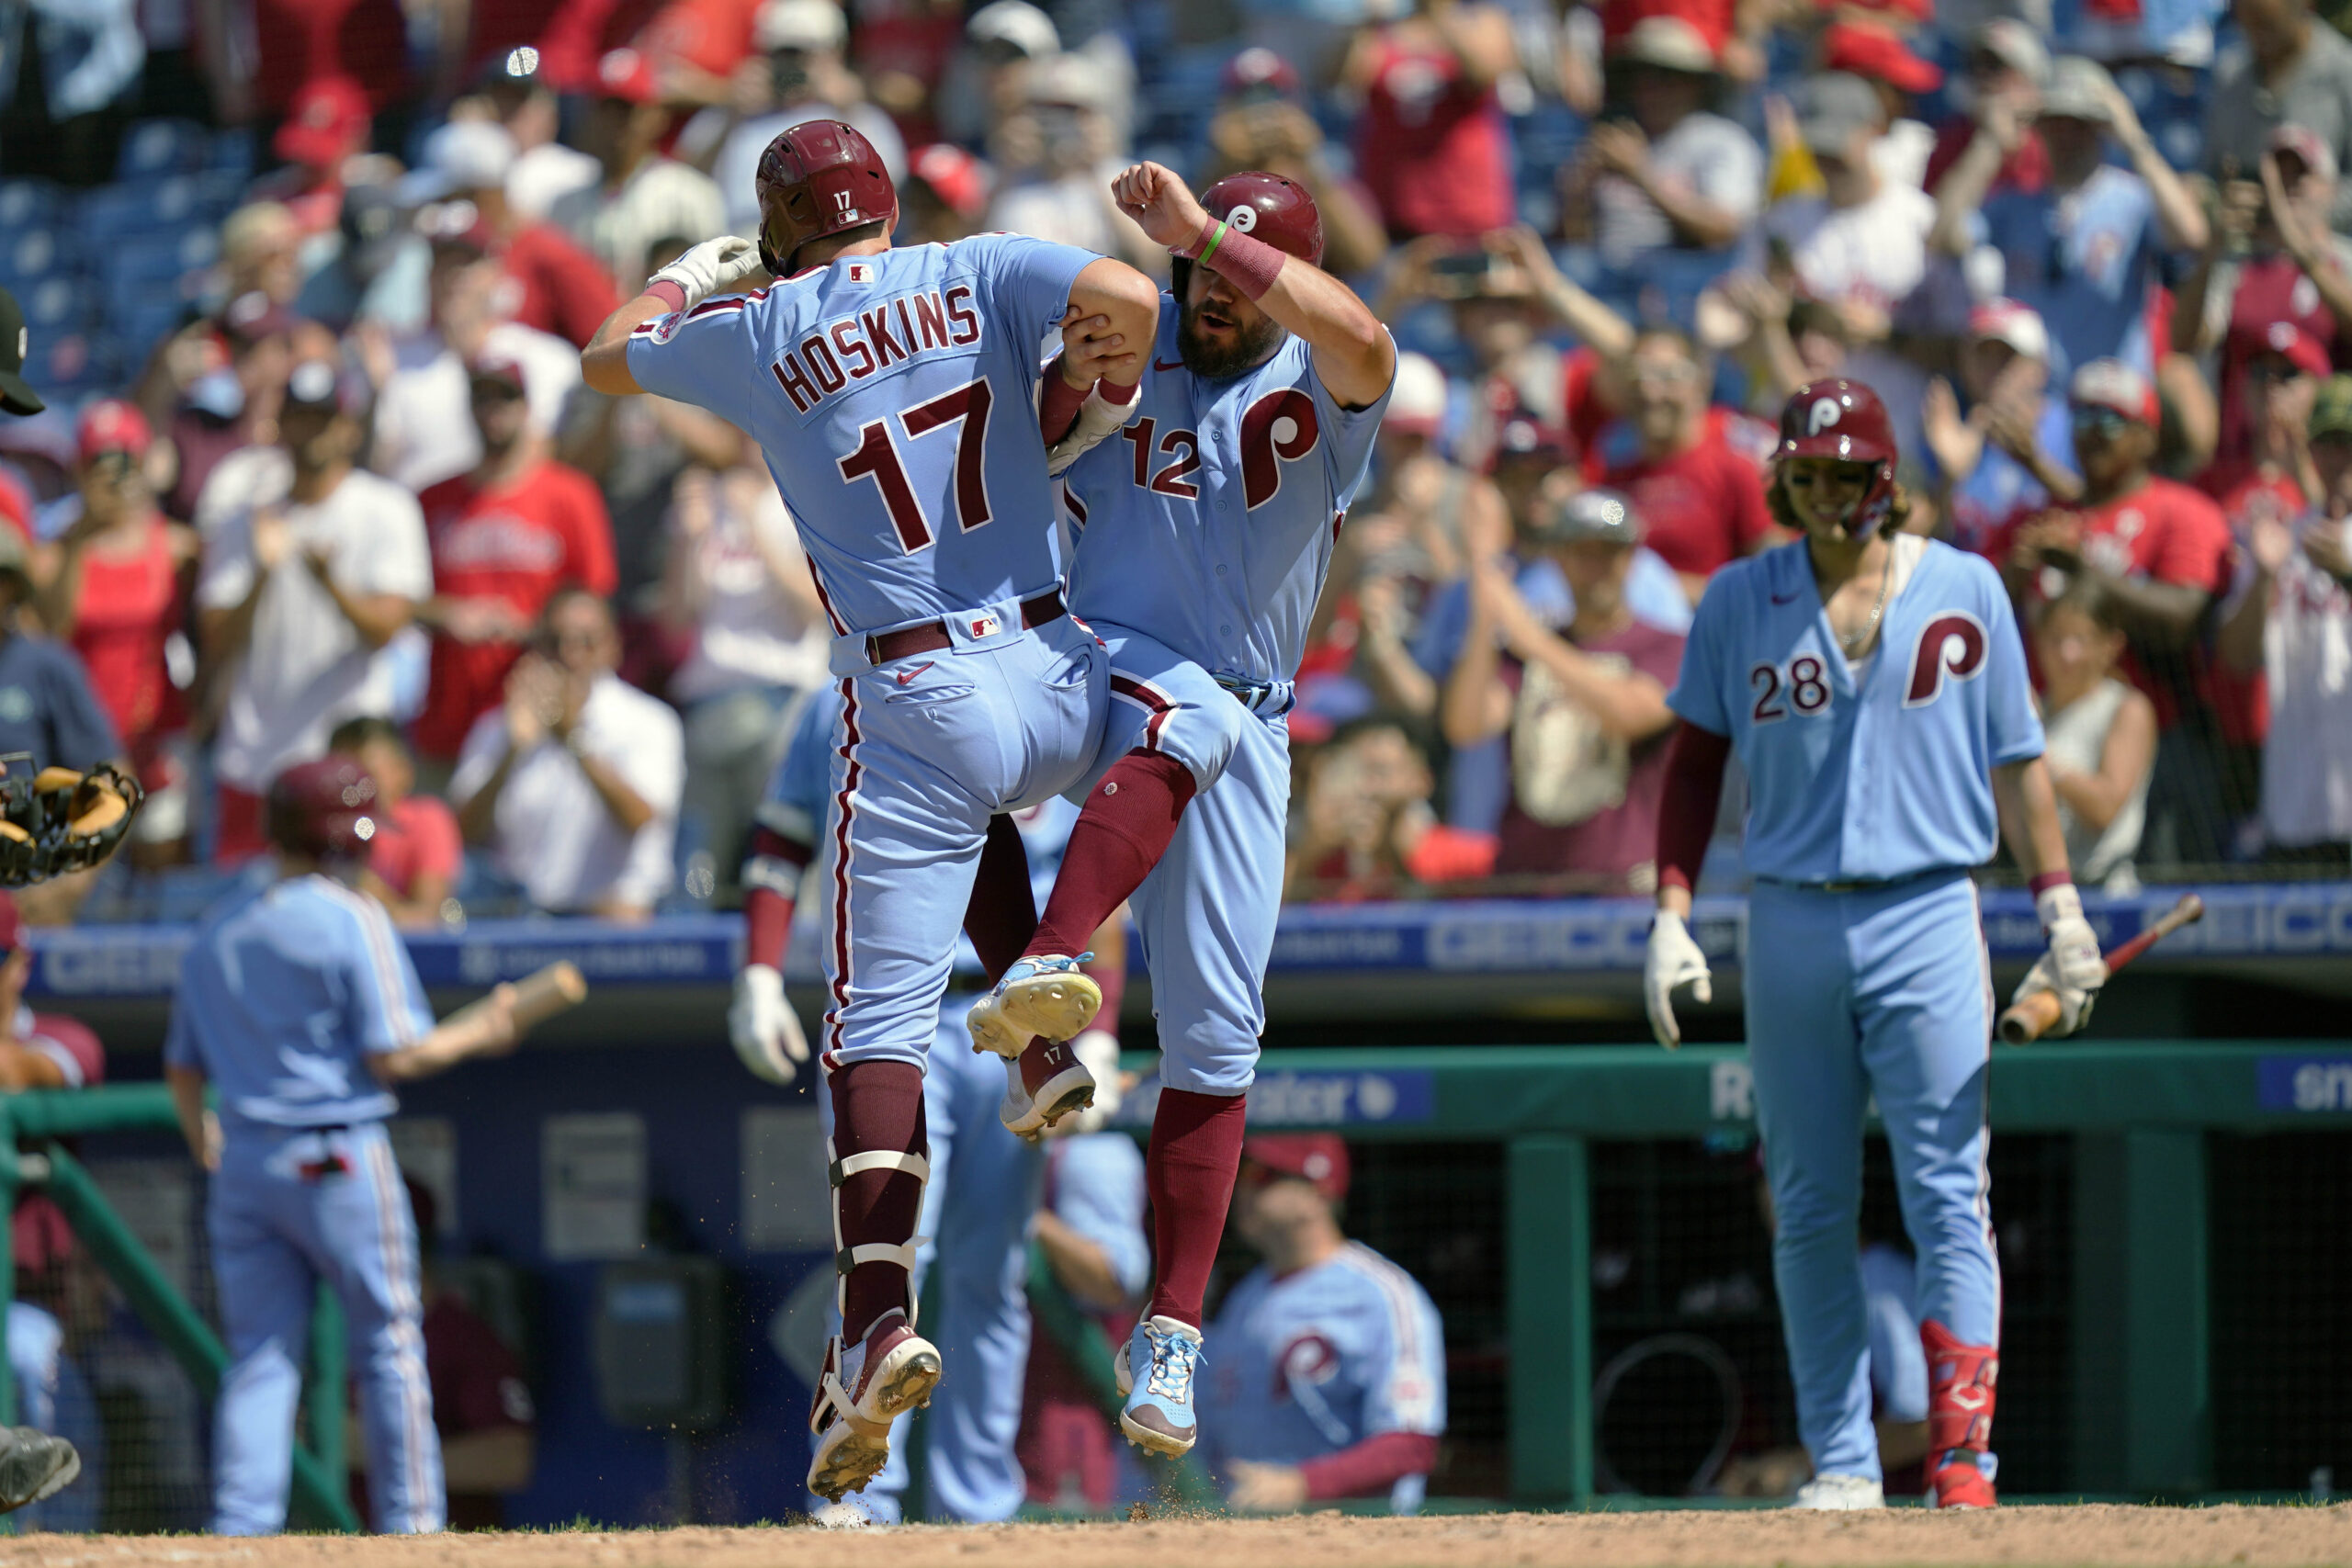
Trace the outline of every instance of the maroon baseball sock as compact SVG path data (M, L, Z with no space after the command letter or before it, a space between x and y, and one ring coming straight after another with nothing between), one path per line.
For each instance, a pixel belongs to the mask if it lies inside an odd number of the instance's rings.
M964 928L978 953L988 982L993 985L1019 956L1037 928L1038 919L1024 844L1012 817L999 814L990 818L967 907Z
M1023 956L1082 953L1097 928L1133 893L1166 852L1185 807L1198 788L1186 765L1163 753L1135 750L1116 761L1092 790L1073 829L1044 918Z
M922 1069L901 1062L870 1060L833 1069L828 1079L834 1111L833 1156L837 1162L870 1150L928 1153ZM904 1245L916 1234L923 1185L914 1175L893 1168L862 1170L839 1181L835 1200L841 1243L844 1249L873 1244ZM856 1265L847 1276L843 1303L843 1344L857 1344L878 1317L910 1305L909 1271L895 1263L871 1262Z
M1239 1163L1245 1128L1246 1097L1208 1095L1164 1088L1159 1099L1147 1161L1147 1187L1152 1211L1157 1258L1155 1290L1145 1315L1164 1315L1197 1328L1201 1325L1205 1288L1221 1242Z

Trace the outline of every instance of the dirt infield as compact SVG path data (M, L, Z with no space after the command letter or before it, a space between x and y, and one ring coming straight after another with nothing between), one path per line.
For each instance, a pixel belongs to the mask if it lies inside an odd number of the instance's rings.
M267 1541L34 1535L0 1543L0 1568L128 1568L131 1564L249 1565L253 1568L1100 1568L1136 1563L1187 1568L1466 1568L1559 1564L1580 1568L1835 1568L1851 1564L2036 1565L2131 1568L2352 1563L2352 1506L2167 1508L2089 1506L2015 1508L1977 1515L1938 1515L1908 1509L1867 1515L1801 1515L1774 1511L1692 1511L1573 1516L1486 1515L1401 1519L1323 1515L1270 1520L1159 1519L1138 1523L934 1527L843 1533L779 1528L453 1536L405 1540L300 1537Z

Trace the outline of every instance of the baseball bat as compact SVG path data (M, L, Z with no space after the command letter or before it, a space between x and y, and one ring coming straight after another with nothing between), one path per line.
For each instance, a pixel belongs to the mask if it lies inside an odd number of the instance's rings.
M2063 1010L2054 991L2043 990L2031 993L2002 1013L1998 1024L1998 1035L2006 1044L2032 1043L2061 1020ZM2130 964L2164 937L2201 919L2205 909L2201 898L2194 893L2185 894L2175 906L2142 932L2104 955L2110 976Z
M514 982L513 1017L518 1035L583 1001L589 989L583 976L571 962L560 961L545 966ZM445 1024L466 1022L488 1008L486 999L468 1004L441 1021Z

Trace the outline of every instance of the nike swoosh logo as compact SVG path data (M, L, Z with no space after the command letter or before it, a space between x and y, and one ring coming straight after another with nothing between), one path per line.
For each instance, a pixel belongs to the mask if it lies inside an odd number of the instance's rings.
M1794 603L1798 596L1795 592L1785 595L1778 594L1771 595L1771 603L1778 606Z
M1184 364L1181 359L1171 362L1155 360L1153 367L1156 371L1167 371L1182 368Z
M910 684L911 681L924 671L933 667L933 661L926 662L895 673L894 678L897 683L903 687Z

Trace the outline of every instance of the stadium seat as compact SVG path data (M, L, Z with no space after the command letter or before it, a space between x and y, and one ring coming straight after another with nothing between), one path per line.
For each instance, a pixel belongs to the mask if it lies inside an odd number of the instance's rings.
M247 174L237 170L209 169L194 175L197 206L204 218L215 220L224 217L244 202L251 179Z
M55 220L65 204L61 189L48 181L28 178L0 180L0 233L11 233L28 226L46 225Z
M130 182L164 175L190 173L205 167L211 154L211 139L204 127L193 121L169 118L141 121L131 126L125 134L119 155L116 175L117 180Z
M209 265L219 258L218 231L209 225L198 224L128 238L107 250L99 258L99 273L106 285L108 310L119 311L132 304L137 292L154 292L158 285L175 286L187 273ZM176 297L176 287L165 290Z
M0 283L20 294L51 274L67 269L67 259L56 231L44 227L6 228L5 238L0 238Z
M210 170L236 175L242 179L250 178L254 170L256 160L254 132L248 129L238 128L219 130L212 137L208 165Z
M161 178L117 184L95 189L82 199L78 215L80 231L85 239L95 243L110 243L129 236L153 231L159 224L183 224L197 217L198 187L187 175L171 175Z
M133 372L143 365L158 342L181 326L190 314L190 306L175 291L153 289L141 294L125 302L119 300L107 310L107 326L118 360Z

